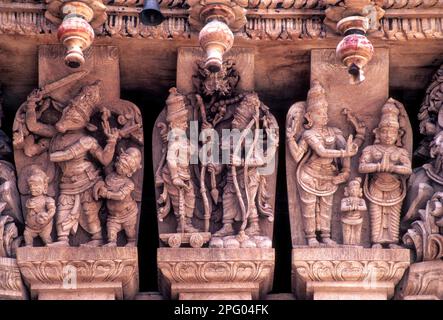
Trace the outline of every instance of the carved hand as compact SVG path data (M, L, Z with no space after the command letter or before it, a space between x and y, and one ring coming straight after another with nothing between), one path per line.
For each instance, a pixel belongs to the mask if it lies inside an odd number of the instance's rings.
M48 212L44 211L39 213L38 212L36 219L37 223L41 224L45 224L46 223L49 216Z
M183 188L188 189L188 187L184 181L182 179L178 178L174 178L172 182L174 186L176 186L178 188Z
M353 142L353 137L351 134L348 138L346 148L346 156L351 157L357 154L358 150L358 146L357 144Z

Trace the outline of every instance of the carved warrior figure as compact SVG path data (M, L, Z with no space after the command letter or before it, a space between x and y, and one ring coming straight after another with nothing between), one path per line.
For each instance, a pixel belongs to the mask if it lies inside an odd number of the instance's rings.
M382 247L382 245L388 245L392 248L400 247L397 244L399 240L400 216L402 203L406 195L406 182L407 178L412 172L409 152L403 147L402 140L404 130L400 125L399 117L405 116L401 114L403 108L400 103L391 98L386 103L382 108L382 114L378 127L374 130L375 136L374 144L365 148L360 158L359 172L366 174L364 185L364 193L370 204L369 207L371 223L371 239L374 247Z
M177 232L186 233L199 232L192 224L195 207L195 198L194 187L191 179L190 164L190 142L186 135L186 130L188 126L188 111L185 104L185 97L177 92L176 88L171 88L169 97L166 102L167 108L167 113L166 120L168 124L168 130L164 129L162 138L165 145L163 158L157 172L158 173L156 178L158 186L163 186L163 190L158 201L160 205L158 212L159 220L161 221L170 213L171 204L177 220Z
M346 142L340 129L328 126L328 105L325 95L325 91L318 81L313 81L313 85L309 91L307 102L299 102L293 105L288 113L287 128L287 138L289 150L293 160L298 163L296 175L301 206L305 236L309 246L319 246L316 231L320 232L321 241L327 245L337 245L331 238L331 223L333 198L339 186L348 180L350 173L350 161L352 156L356 155L359 147L363 142L366 129L364 125L348 114L348 118L354 126L357 132L356 138L349 136ZM341 159L341 171L338 170L338 163Z
M19 181L26 181L33 166L39 167L49 174L52 193L57 195L57 207L55 218L58 241L51 244L53 246L69 246L69 234L76 235L79 225L92 237L86 245L96 246L102 244L102 223L99 217L99 212L102 206L102 199L94 197L94 185L103 182L102 169L106 171L113 160L115 148L118 140L121 147L138 146L143 144L141 116L134 105L123 100L108 101L109 110L101 104L100 81L82 87L78 93L64 106L50 97L51 92L62 86L77 80L85 74L80 72L69 75L31 93L27 101L17 112L14 135L15 159L19 166ZM137 201L141 190L140 177L137 177L136 185ZM116 211L109 210L112 205L108 204L108 212L111 222ZM20 190L25 199L29 191L25 188L23 183ZM85 242L83 238L75 237L75 242ZM102 148L103 139L107 142ZM101 112L101 128L99 122Z
M39 236L43 242L43 243L48 244L52 243L51 235L53 224L53 219L56 210L54 198L47 196L48 186L48 177L41 169L34 169L34 171L27 181L31 195L26 202L25 206L26 210L26 218L24 236L26 246L32 246L35 237Z
M342 214L341 218L343 237L343 244L348 245L361 245L361 234L363 219L363 213L367 211L366 201L362 198L363 194L361 187L361 178L357 177L349 182L344 193L345 197L341 201L341 210Z
M107 246L117 246L117 235L120 230L124 229L127 239L127 246L135 246L136 236L136 228L138 208L137 204L132 195L135 188L134 182L130 179L135 172L141 168L141 152L136 148L131 147L124 151L122 150L117 159L115 165L115 171L107 175L104 182L97 183L94 187L94 199L102 198L107 199L108 218L107 219L107 232L108 242Z

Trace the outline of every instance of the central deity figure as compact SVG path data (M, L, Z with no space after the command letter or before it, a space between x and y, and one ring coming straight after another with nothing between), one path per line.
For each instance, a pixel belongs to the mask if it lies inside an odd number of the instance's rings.
M296 170L298 188L301 204L304 232L309 246L319 246L316 234L316 230L320 232L321 240L325 245L333 245L337 244L331 238L331 222L333 203L333 197L339 185L347 181L350 174L350 158L357 154L358 148L364 139L365 127L357 124L356 119L350 119L357 131L356 140L351 135L346 142L340 129L328 126L328 105L325 95L325 90L318 81L314 81L308 94L307 107L305 102L296 103L291 109L288 116L293 118L289 123L287 131L288 146L291 156L298 165ZM341 170L337 167L341 159ZM306 130L302 131L303 122Z

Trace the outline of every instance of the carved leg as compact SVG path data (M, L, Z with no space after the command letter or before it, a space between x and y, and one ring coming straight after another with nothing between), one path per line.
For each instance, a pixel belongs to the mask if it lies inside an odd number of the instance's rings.
M56 221L56 226L58 241L54 243L48 244L48 246L69 246L69 233L77 230L78 223L80 212L80 200L79 196L72 195L60 194L58 198L57 206Z
M299 192L301 203L301 209L302 213L305 236L309 246L318 246L319 242L317 241L315 232L316 230L315 222L316 206L317 197L315 195L308 193L300 188L299 187Z
M94 201L91 196L91 200L87 202L85 201L82 202L82 207L84 216L83 222L87 225L85 226L81 225L91 234L91 241L90 241L84 245L89 246L99 246L103 244L103 241L100 222L98 214L101 207L102 201ZM91 193L91 189L84 192L87 193Z
M41 231L39 235L43 242L47 245L52 243L52 239L51 235L53 224L52 220L48 225L44 227L42 231Z
M225 187L225 189L222 197L223 205L223 217L222 221L223 223L223 227L217 231L214 235L216 237L222 237L229 236L234 234L233 223L236 216L240 209L237 203L238 199L236 193L232 192Z
M331 239L331 220L332 214L333 196L320 197L319 202L319 213L318 211L320 226L321 237L323 243L329 246L335 246L338 244Z
M32 247L33 245L33 240L37 235L38 234L32 231L27 227L26 227L24 231L23 237L24 235L25 245L28 247Z
M109 247L113 247L117 246L117 237L118 233L121 229L121 224L111 220L110 218L107 223L107 234L108 242L105 246Z
M127 242L126 247L134 247L136 244L136 220L137 216L135 215L133 219L130 219L134 221L129 221L125 223L123 225L127 239Z

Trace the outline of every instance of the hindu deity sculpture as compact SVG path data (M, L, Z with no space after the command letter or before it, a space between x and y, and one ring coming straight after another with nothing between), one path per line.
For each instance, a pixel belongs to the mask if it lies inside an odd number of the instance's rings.
M402 203L406 195L407 188L406 183L408 177L412 172L410 154L402 145L402 137L404 133L404 129L400 126L400 117L405 116L402 114L403 108L399 102L391 98L386 103L382 108L381 117L378 127L374 130L375 138L374 144L366 147L363 151L360 159L359 172L366 174L364 185L364 193L369 202L369 207L371 231L371 242L376 249L386 245L391 248L395 248L399 247L400 218Z
M25 205L26 217L24 234L25 246L33 246L33 241L35 237L39 236L45 245L52 243L51 233L53 226L53 219L56 211L55 200L51 197L47 196L48 186L48 177L41 169L36 168L30 176L28 180L28 184L31 195L27 200Z
M63 86L67 86L80 79L85 73L73 73L31 93L26 101L18 110L14 124L14 154L19 177L19 188L25 203L32 194L31 186L26 183L36 167L42 170L48 175L49 185L47 195L56 199L55 227L58 240L49 246L83 245L96 246L103 244L103 234L102 229L106 224L107 217L113 216L112 210L105 210L106 215L98 215L103 205L103 198L94 196L94 188L96 184L103 184L104 174L111 171L116 147L125 148L132 146L139 148L143 143L141 116L136 106L121 99L107 101L105 106L102 102L102 94L106 94L101 87L102 81L83 81L81 86L67 102L53 100L51 93ZM141 178L137 172L136 185L138 203L141 191ZM80 225L82 232L78 233Z
M219 72L213 73L206 69L201 61L196 63L197 72L192 78L194 90L186 95L180 94L174 87L166 102L165 112L160 115L154 133L153 144L155 148L159 140L163 141L163 158L154 156L154 163L159 161L160 165L155 167L157 186L163 187L158 190L160 238L170 246L178 246L178 242L189 243L195 248L209 241L209 247L229 248L272 246L267 224L273 221L273 195L268 189L275 187L275 156L278 144L278 124L255 92L243 92L236 89L240 78L232 59L227 59ZM177 217L176 232L182 234L181 238L175 237L176 241L169 241L173 236L172 221L166 220L171 204ZM199 134L197 143L191 143L187 137L194 129ZM189 161L193 154L197 154L197 162ZM198 123L198 128L188 127L188 122L194 124ZM201 237L200 241L192 241L191 237Z
M166 102L167 108L167 113L166 120L168 124L166 129L163 132L163 143L165 144L162 161L157 171L157 180L158 186L163 186L163 190L157 202L161 205L158 209L159 220L163 220L169 213L172 206L177 222L177 232L188 233L200 231L192 225L192 219L194 215L195 205L195 193L190 170L190 160L191 146L186 134L186 130L188 126L188 111L186 108L184 96L177 92L176 88L171 88L169 97Z
M343 244L348 245L361 245L361 234L363 219L363 213L367 211L366 201L363 198L363 192L361 186L362 179L358 177L351 180L345 188L345 193L344 191L345 198L342 199L340 208L342 213L341 217L343 238Z
M117 234L123 229L127 238L127 242L126 246L135 246L136 240L138 206L132 195L135 188L134 182L131 179L132 175L141 168L141 153L137 148L131 147L124 151L121 151L115 163L115 170L107 175L104 182L97 183L94 187L94 199L102 198L106 200L106 205L108 210L107 225L107 234L108 242L106 246L117 246Z
M296 178L301 207L304 233L308 246L319 246L316 232L320 232L320 240L324 245L335 246L336 242L331 239L331 222L333 203L333 198L340 184L344 183L349 179L351 167L351 157L357 154L358 150L364 139L366 127L352 119L351 121L357 132L355 139L350 135L346 140L341 130L334 127L328 126L328 104L324 89L318 81L313 81L312 86L308 94L307 102L298 102L291 107L287 117L287 128L286 137L291 157L297 163Z

